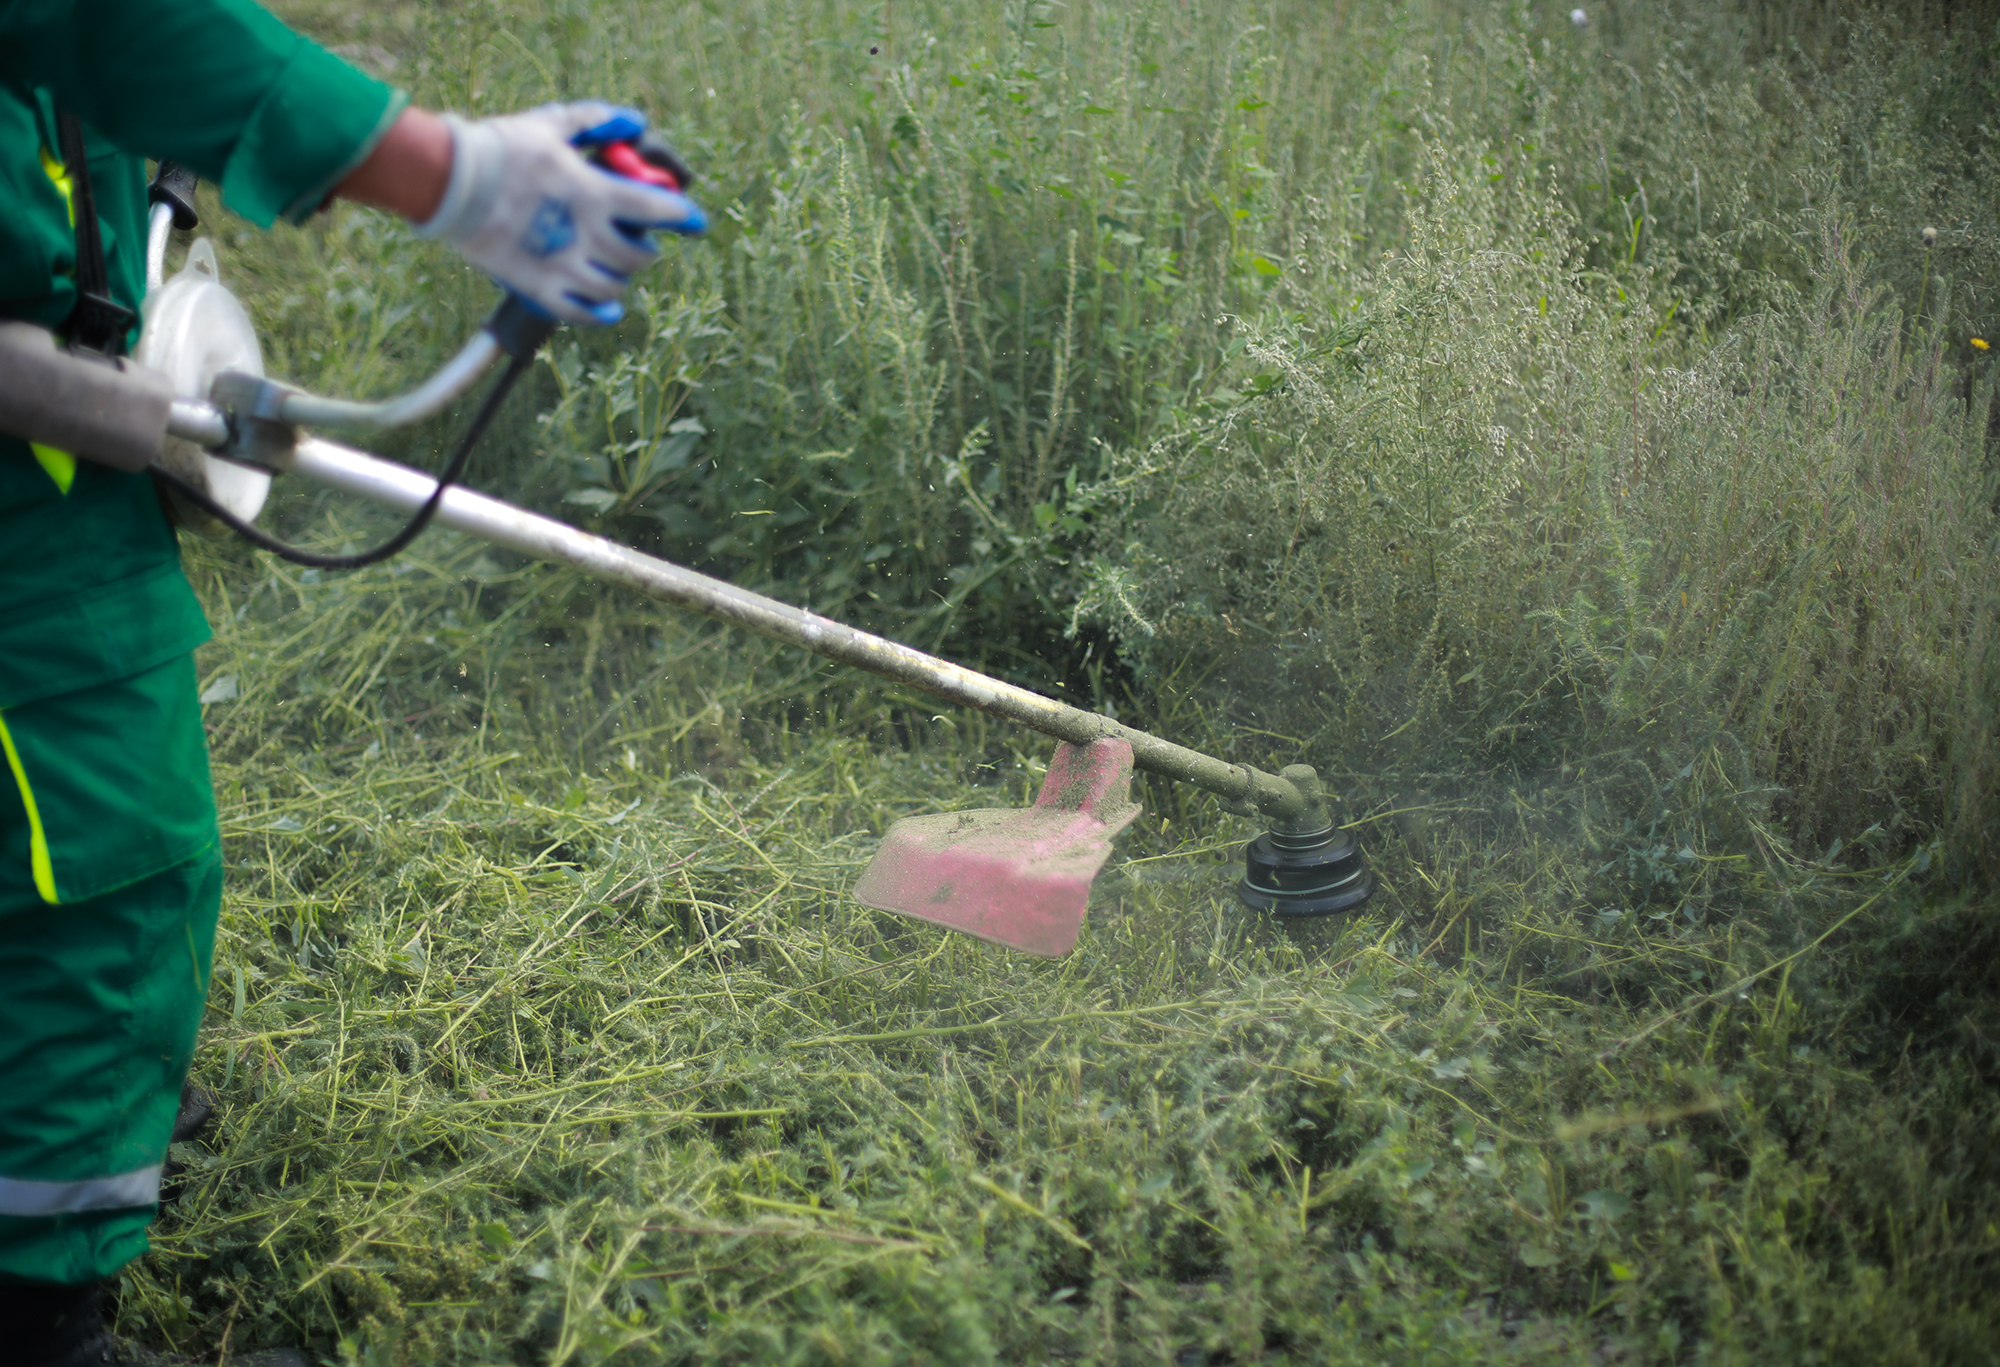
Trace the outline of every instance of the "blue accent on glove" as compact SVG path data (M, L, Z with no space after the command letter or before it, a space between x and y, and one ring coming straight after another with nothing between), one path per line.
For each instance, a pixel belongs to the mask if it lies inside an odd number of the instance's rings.
M614 219L614 224L620 233L635 244L648 244L647 235L650 231L663 230L685 237L697 236L705 232L709 226L705 212L697 202L684 195L660 189L658 193L672 196L683 208L684 217L677 221L642 222L629 219Z
M573 146L591 147L613 142L629 141L641 135L649 124L643 112L626 107L614 106L612 115L602 122L574 135L571 140Z
M530 222L519 244L522 250L532 257L545 258L563 249L576 240L577 232L574 217L567 202L545 196Z
M696 236L706 232L709 225L705 212L697 202L686 196L681 196L687 208L687 216L678 223L666 225L667 230L684 237Z

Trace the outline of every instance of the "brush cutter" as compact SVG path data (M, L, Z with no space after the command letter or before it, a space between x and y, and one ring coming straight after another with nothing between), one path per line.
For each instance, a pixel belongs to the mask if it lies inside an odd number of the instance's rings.
M1247 845L1239 896L1246 905L1282 917L1325 916L1357 908L1376 886L1350 834L1337 829L1314 769L1296 764L1274 774L1219 759L493 499L456 483L468 451L554 324L512 297L452 361L421 387L395 399L367 403L321 398L264 378L260 349L249 317L221 280L212 246L197 239L176 276L161 279L169 231L194 226L185 178L156 194L148 246L149 292L141 341L133 361L116 363L60 351L47 333L25 324L0 323L0 429L124 469L153 471L193 529L213 534L227 529L303 562L349 568L393 553L433 521L533 559L564 562L600 580L700 613L1046 734L1060 742L1034 806L911 817L894 823L853 892L863 903L1039 956L1059 957L1075 946L1093 881L1117 836L1139 813L1128 792L1133 768L1212 791L1235 811L1265 816L1273 827ZM295 552L254 527L273 475L288 472L412 515L403 532L372 552L331 558ZM503 355L506 368L438 478L300 430L383 430L421 421L443 410Z

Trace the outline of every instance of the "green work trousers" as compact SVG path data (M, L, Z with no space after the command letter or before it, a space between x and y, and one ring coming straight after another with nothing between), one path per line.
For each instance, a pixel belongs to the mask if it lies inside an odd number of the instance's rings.
M184 655L130 677L0 710L0 1098L0 1281L78 1284L109 1276L144 1250L177 1104L206 998L221 887L220 856L192 656Z

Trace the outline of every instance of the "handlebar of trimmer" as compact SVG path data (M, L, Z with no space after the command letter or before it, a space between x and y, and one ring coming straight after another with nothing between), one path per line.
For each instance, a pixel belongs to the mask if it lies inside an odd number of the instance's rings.
M532 354L554 329L555 321L526 298L510 291L505 303L444 367L415 389L386 400L358 401L323 397L285 386L273 386L274 409L263 415L294 424L351 431L384 431L412 425L433 417L466 392L501 354ZM597 144L586 149L588 160L613 174L680 193L691 187L695 179L685 162L666 141L647 131L636 138ZM200 223L194 205L194 176L171 162L161 162L149 192L151 200L146 260L148 291L163 284L166 250L171 229L192 230Z

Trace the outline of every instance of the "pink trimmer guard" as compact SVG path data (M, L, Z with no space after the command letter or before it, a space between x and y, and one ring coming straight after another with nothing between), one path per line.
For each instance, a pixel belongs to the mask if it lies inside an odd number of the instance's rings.
M1061 743L1032 809L983 809L897 820L853 891L864 905L918 919L1033 955L1058 958L1074 948L1086 910L1091 882L1111 853L1112 841L1141 811L1130 798L1133 752L1125 740L1104 738L1083 746Z

